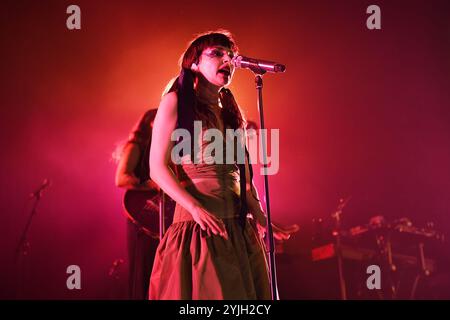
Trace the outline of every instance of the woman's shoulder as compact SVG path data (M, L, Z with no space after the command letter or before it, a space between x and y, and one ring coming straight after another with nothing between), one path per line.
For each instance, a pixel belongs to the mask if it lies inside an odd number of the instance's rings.
M177 91L171 91L163 95L161 100L163 101L164 100L169 100L177 102L178 98L178 96Z
M157 109L170 113L177 112L178 98L177 93L174 91L170 91L172 92L167 93L162 97L159 108Z

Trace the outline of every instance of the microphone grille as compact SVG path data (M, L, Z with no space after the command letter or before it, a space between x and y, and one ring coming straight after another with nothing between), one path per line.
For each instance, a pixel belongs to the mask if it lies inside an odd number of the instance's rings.
M285 72L286 69L285 65L280 64L276 64L274 67L275 72Z
M241 61L243 57L240 55L233 57L231 61L235 68L241 68Z

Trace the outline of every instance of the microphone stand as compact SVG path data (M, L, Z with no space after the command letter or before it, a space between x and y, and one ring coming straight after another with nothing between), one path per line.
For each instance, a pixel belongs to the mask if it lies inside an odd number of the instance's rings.
M341 298L343 300L347 300L347 295L346 284L344 275L343 260L341 232L342 232L341 225L341 219L342 211L345 206L350 198L350 197L345 200L340 198L339 204L336 211L331 215L335 220L335 229L334 234L336 238L336 255L338 267L339 283Z
M267 170L267 156L266 143L264 118L263 101L262 93L263 85L262 75L267 71L260 69L252 69L255 75L255 81L258 98L257 103L260 121L263 157L264 179L265 200L267 219L267 235L265 239L268 250L267 252L269 256L270 284L272 300L279 300L276 274L275 253L275 247L271 219L269 189Z
M35 199L33 204L32 209L24 229L22 233L17 247L15 251L15 263L17 267L18 277L17 281L18 281L16 294L20 296L22 283L21 274L21 269L19 263L21 257L28 255L30 247L30 243L28 239L28 236L32 221L33 217L37 214L37 207L42 197L44 189L42 187L35 192L30 195Z
M42 196L42 190L34 194L35 201L34 201L32 209L27 221L25 228L22 233L19 243L16 249L16 254L15 258L17 262L19 257L21 255L23 255L24 256L28 254L28 249L30 248L30 244L28 240L28 235L33 217L36 215L37 211L37 207Z

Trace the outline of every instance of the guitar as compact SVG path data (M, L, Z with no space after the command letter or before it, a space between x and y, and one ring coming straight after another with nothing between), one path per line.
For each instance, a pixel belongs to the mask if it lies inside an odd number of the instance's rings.
M160 221L159 210L161 196L159 190L136 190L128 189L125 193L123 200L123 205L128 218L135 224L143 230L146 234L155 239L159 239L159 219ZM165 217L164 221L166 229L172 223L175 206L176 203L166 195L165 197Z

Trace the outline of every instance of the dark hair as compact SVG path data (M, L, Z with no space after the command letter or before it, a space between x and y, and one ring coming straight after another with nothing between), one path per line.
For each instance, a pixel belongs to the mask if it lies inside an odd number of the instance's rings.
M229 31L221 29L219 30L206 32L198 35L189 43L187 48L180 58L180 64L182 72L185 76L180 76L175 79L169 85L170 90L166 90L167 93L174 91L178 92L181 87L188 87L193 93L193 81L196 75L191 70L192 63L198 63L203 50L209 47L218 45L229 48L235 53L238 53L238 48L232 35ZM239 107L233 95L229 89L222 88L220 92L220 99L222 106L222 116L225 127L228 126L234 129L245 128L245 120ZM207 106L195 99L192 106L195 120L200 120L204 122L209 126L216 124L216 118L214 114ZM179 110L179 116L186 110ZM179 101L185 97L178 96Z
M128 142L132 143L136 143L141 146L145 146L150 139L151 141L151 137L152 129L151 122L154 121L157 111L157 109L150 109L143 115L135 125L128 138Z
M238 48L232 35L229 31L222 29L214 31L211 31L199 34L189 43L187 48L183 54L180 59L180 67L186 69L190 69L193 63L198 63L203 50L209 47L220 45L221 46L229 48L235 53L238 53Z
M198 35L189 43L188 47L181 57L180 62L181 70L180 75L176 78L168 92L176 91L178 96L178 126L183 127L192 132L193 123L192 119L206 120L207 123L215 122L216 118L212 111L205 105L199 102L195 95L194 88L194 81L195 75L191 69L192 63L198 63L200 56L206 48L218 45L229 48L237 54L238 49L230 32L225 30L218 30L216 31L208 32ZM220 92L220 101L222 105L222 116L225 127L230 126L232 129L245 128L246 123L241 111L230 90L226 88L222 88ZM240 197L241 207L239 215L241 225L245 226L246 216L248 211L246 199L246 192L241 192L247 188L246 183L245 164L238 164L240 175L240 183L241 193ZM250 182L252 178L252 171L250 167Z
M151 109L146 112L142 116L139 120L135 125L129 135L127 140L123 140L117 143L115 148L112 154L112 159L115 163L119 163L122 156L123 151L126 145L130 143L134 143L138 145L138 146L146 157L149 151L148 147L151 140L152 130L151 122L154 121L157 111L157 109Z
M128 143L136 143L139 147L141 151L138 165L134 168L134 174L140 179L141 183L149 179L150 177L149 158L151 143L153 126L152 125L152 121L154 121L157 111L157 109L151 109L146 112L141 118L135 126L128 139Z

